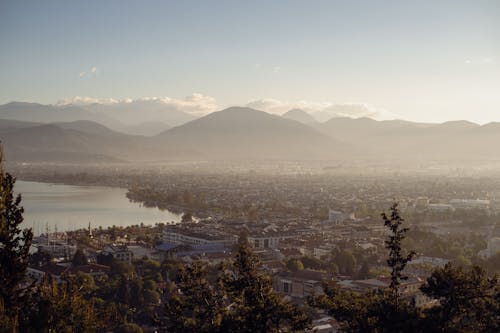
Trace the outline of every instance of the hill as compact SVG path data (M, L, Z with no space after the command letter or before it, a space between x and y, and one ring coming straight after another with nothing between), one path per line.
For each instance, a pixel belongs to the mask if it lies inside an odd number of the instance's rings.
M232 107L221 111L212 113L206 116L161 133L156 137L167 147L175 147L182 150L191 152L209 159L234 159L238 158L251 159L281 159L334 158L340 153L345 151L341 144L308 126L295 121L248 108Z

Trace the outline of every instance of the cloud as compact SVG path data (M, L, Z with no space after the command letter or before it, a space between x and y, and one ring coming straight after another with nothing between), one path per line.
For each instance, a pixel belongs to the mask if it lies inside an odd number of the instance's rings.
M97 75L98 71L97 67L94 66L89 69L90 70L80 72L79 74L79 78L89 78L94 76Z
M291 102L268 98L250 101L245 105L248 107L253 108L275 114L282 114L292 109L296 108L301 109L311 114L319 121L325 121L333 117L348 117L352 118L367 117L379 120L396 119L397 115L384 109L375 107L366 103L344 103L318 102L302 100Z
M491 57L484 57L480 58L471 58L464 60L465 64L470 65L486 65L493 64L495 61L496 60Z
M194 93L182 99L180 99L169 97L144 97L136 99L128 98L121 99L109 98L98 98L77 96L63 99L57 102L57 105L76 105L83 106L92 104L111 105L119 106L124 105L134 106L134 104L138 105L148 105L154 109L173 109L193 114L200 115L209 113L218 110L219 107L216 102L215 98L198 93Z
M105 106L126 106L131 110L148 110L153 113L162 112L169 110L176 110L199 116L201 116L222 109L214 97L205 95L200 93L194 93L184 98L175 98L166 96L160 97L143 97L134 99L130 98L116 99L118 98L98 98L77 96L63 99L57 102L57 105L73 105L84 106L94 104ZM305 100L289 101L283 101L271 98L251 100L245 106L270 113L280 115L292 109L296 108L301 109L311 114L319 121L325 121L333 117L349 117L353 118L368 117L379 120L394 119L398 116L382 108L378 108L366 103L344 103L318 102Z
M55 104L60 105L78 105L80 106L94 104L101 104L106 105L115 104L126 100L119 100L111 98L98 98L88 97L74 96L74 97L62 99Z
M333 104L313 114L319 121L325 121L334 117L344 117L355 118L366 117L378 120L383 120L396 119L397 115L391 112L384 109L375 107L366 103L342 103L340 104Z

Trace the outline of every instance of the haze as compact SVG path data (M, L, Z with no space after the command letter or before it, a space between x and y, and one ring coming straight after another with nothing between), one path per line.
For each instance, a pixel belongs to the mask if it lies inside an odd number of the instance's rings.
M1 1L0 6L0 104L16 101L35 102L46 104L72 104L107 103L155 98L171 108L199 116L236 105L280 114L297 107L310 112L329 111L323 122L334 115L380 119L401 119L424 122L442 122L450 120L471 120L482 124L499 120L500 100L500 26L498 1L420 1L416 2L370 1L221 1L214 2L164 1L87 1L78 3L63 1ZM138 115L126 115L137 122L143 119Z

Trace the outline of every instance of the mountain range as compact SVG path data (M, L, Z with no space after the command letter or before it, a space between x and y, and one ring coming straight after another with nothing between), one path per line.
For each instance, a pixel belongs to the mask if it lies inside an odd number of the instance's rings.
M183 160L305 160L396 159L412 161L433 160L500 160L500 151L495 149L495 143L500 141L500 123L490 123L482 126L466 121L452 121L439 124L410 122L401 120L378 121L368 118L333 118L325 122L318 122L305 111L296 109L279 116L249 108L233 107L197 118L191 115L185 117L177 112L170 118L167 114L163 119L169 119L179 125L171 127L161 122L146 122L136 125L122 123L112 111L93 110L72 106L45 106L40 104L15 102L0 106L0 136L8 160L27 162L41 161L90 163L111 162ZM123 129L128 126L128 133Z

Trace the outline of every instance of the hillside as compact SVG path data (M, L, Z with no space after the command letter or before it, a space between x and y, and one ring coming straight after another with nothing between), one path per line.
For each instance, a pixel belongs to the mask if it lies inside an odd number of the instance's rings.
M161 133L157 137L166 147L176 147L183 150L195 152L200 156L211 159L216 158L272 159L289 158L294 159L317 158L334 158L346 150L341 144L332 139L301 123L249 108L233 107L221 111L212 113L206 116Z

